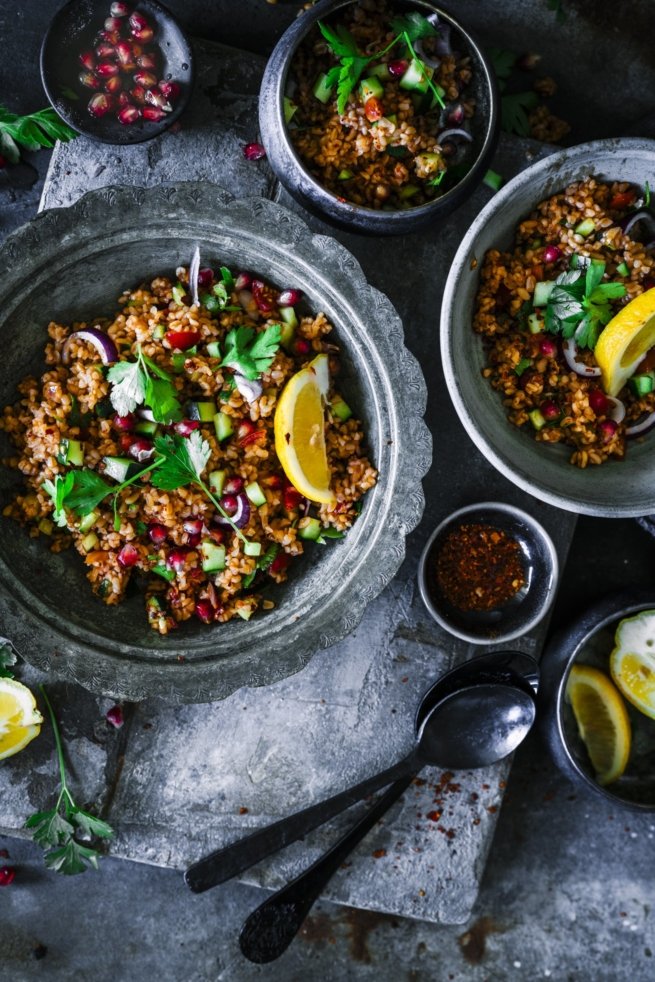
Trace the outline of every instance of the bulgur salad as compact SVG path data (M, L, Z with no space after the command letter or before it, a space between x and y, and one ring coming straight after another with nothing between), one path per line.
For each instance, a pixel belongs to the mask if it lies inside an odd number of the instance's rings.
M473 325L484 340L487 361L482 374L501 395L509 422L545 444L563 443L572 449L570 463L582 468L624 458L630 438L642 436L655 422L655 216L649 211L651 191L647 183L643 189L625 182L605 182L590 176L543 201L518 227L511 251L488 250L482 265Z
M163 276L121 294L114 317L66 326L51 321L44 355L48 368L39 380L30 376L19 383L20 400L4 409L0 424L17 449L4 463L23 473L27 487L2 512L29 528L30 536L45 535L55 553L73 545L82 557L94 592L107 604L119 604L131 579L138 576L145 588L147 618L151 627L162 635L194 615L206 624L250 617L257 608L273 608L263 589L267 583L285 581L289 566L308 543L342 537L358 515L363 494L375 484L377 474L365 454L362 427L332 383L339 370L339 351L328 339L332 328L323 313L301 315L299 289L280 290L252 273L233 274L226 266L200 269L197 253L190 268L179 267L173 280ZM326 462L330 493L312 502L290 482L276 449L274 430L275 411L291 379L308 376L322 378L321 430L313 435Z

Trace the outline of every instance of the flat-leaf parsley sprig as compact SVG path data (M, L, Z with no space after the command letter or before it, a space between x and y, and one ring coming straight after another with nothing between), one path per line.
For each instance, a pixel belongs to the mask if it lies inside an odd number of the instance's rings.
M281 336L281 325L273 324L255 336L255 332L253 328L246 326L240 326L229 331L225 338L226 352L221 362L221 366L231 367L241 375L250 380L255 380L270 367L280 344Z
M0 152L12 165L20 161L20 145L29 151L36 151L42 147L52 148L56 140L66 142L79 135L62 120L55 111L50 107L28 115L20 116L11 112L4 107L0 107Z
M555 279L555 285L548 298L545 314L545 328L552 333L560 333L567 339L573 337L578 347L593 349L603 328L611 319L614 313L609 303L610 299L617 299L626 296L626 287L620 283L601 283L605 270L605 263L576 255L577 268L562 273Z
M175 387L170 376L153 361L144 354L139 346L137 350L137 362L119 361L112 365L107 374L107 378L112 384L110 399L113 407L120 416L125 416L132 412L140 405L146 405L151 409L156 422L167 423L181 420L183 415Z
M109 840L115 833L109 824L77 806L68 785L62 742L55 715L44 686L40 685L40 690L48 711L54 735L60 775L60 791L54 808L48 811L38 812L30 816L25 823L25 828L30 829L35 842L45 850L45 866L67 876L85 872L90 867L96 869L100 852L78 840L89 840L93 837Z

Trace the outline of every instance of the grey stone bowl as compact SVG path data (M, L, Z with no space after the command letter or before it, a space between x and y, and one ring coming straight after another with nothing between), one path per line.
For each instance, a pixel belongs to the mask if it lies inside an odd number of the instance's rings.
M441 348L443 365L450 396L468 435L492 464L518 487L546 502L569 511L604 517L631 517L655 512L655 436L633 441L623 462L613 462L582 470L569 464L570 449L560 445L544 446L508 423L500 396L481 375L484 359L482 343L471 327L481 264L488 249L510 247L516 226L541 201L575 181L594 174L602 179L631 181L643 187L646 179L652 183L655 166L655 141L622 138L597 141L563 150L525 169L495 195L473 223L457 251L446 283L441 318Z
M269 684L302 669L315 650L336 643L356 626L366 606L394 576L405 555L405 536L418 523L425 503L421 483L431 461L431 440L423 419L427 390L417 362L404 346L401 321L387 298L368 285L356 260L337 241L312 233L298 217L265 199L236 200L215 185L192 183L146 189L112 187L91 192L69 208L47 211L9 237L0 251L0 335L4 352L0 369L0 406L16 401L16 383L27 374L41 374L48 320L66 323L113 311L121 290L188 261L197 244L206 263L258 271L280 287L301 287L311 310L323 310L334 325L343 354L343 393L364 423L370 456L380 473L379 484L366 496L361 516L344 540L308 551L286 585L271 590L276 608L249 621L206 627L193 619L165 638L147 627L142 593L135 591L118 607L107 607L92 594L79 555L73 550L55 556L44 538L33 539L12 520L0 518L0 633L10 638L26 661L78 682L95 692L135 700L154 695L176 702L200 702L224 698L239 687ZM18 472L1 467L0 502L4 505L22 485ZM0 456L12 452L3 433Z
M604 787L597 783L585 746L579 734L573 713L565 698L566 687L572 666L577 663L594 666L609 675L609 657L613 648L616 629L621 619L634 616L643 610L655 609L655 590L642 589L611 593L581 612L574 622L563 627L549 640L540 662L541 682L538 698L538 720L541 733L557 766L574 783L589 794L602 797L609 803L640 812L655 812L655 722L626 702L632 729L632 749L625 773L618 781Z

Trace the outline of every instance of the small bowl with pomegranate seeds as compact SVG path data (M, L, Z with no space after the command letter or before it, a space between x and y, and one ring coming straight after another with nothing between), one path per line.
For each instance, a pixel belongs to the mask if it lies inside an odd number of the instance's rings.
M113 144L130 144L145 141L161 133L177 120L188 102L193 80L193 55L187 39L170 12L155 0L141 0L127 3L117 0L72 0L55 15L44 38L41 50L41 75L46 94L57 113L77 131L96 140Z
M376 234L393 234L415 230L447 215L470 195L484 176L495 147L499 118L495 78L485 56L463 26L431 2L377 2L370 0L323 0L296 20L277 45L265 71L260 94L260 130L269 161L281 182L302 204L342 226Z
M544 501L575 512L609 517L645 515L655 511L655 458L652 431L655 420L655 218L652 199L655 141L625 139L587 144L558 153L528 168L501 190L478 216L459 248L446 284L441 325L442 358L450 395L469 435L488 459L512 481Z

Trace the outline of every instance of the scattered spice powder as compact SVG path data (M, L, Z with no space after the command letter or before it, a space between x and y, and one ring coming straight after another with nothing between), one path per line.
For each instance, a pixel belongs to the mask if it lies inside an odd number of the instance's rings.
M519 542L503 530L492 525L480 524L463 524L448 534L439 550L436 561L436 577L439 588L450 603L461 611L486 611L494 609L510 600L525 584L525 575Z

